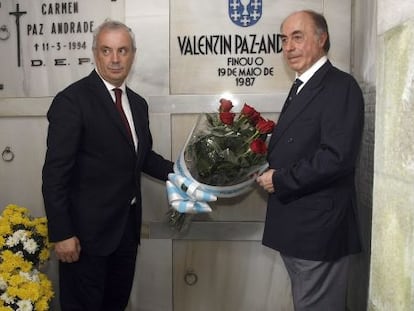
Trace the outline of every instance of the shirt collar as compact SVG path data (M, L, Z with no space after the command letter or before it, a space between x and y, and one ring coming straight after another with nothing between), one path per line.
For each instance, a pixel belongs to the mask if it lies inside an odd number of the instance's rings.
M124 95L125 94L126 89L126 85L125 81L123 82L121 86L117 87L106 81L100 74L96 69L96 71L97 73L110 93L110 94L114 93L112 91L114 88L118 88L122 90Z
M298 78L303 82L302 86L303 85L308 81L309 81L314 74L319 69L326 63L328 59L326 55L324 55L307 70L302 74L300 76L296 74L296 78Z

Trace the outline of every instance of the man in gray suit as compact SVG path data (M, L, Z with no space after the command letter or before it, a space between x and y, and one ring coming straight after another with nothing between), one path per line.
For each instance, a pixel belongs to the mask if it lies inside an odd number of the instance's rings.
M164 159L152 150L152 139L149 127L148 106L145 100L126 86L125 81L133 63L136 49L134 35L126 25L113 21L106 21L94 31L93 48L96 67L90 75L74 83L56 95L47 114L49 123L46 158L43 169L43 194L49 229L50 240L55 243L55 252L59 262L59 274L61 310L109 311L124 310L127 305L134 276L137 249L140 238L141 216L141 172L165 181L174 164Z
M333 66L327 58L330 43L327 23L322 15L312 11L300 11L292 14L283 21L281 28L281 37L284 57L290 68L296 72L296 88L289 95L269 143L268 160L270 169L257 178L257 182L269 193L266 219L263 237L263 244L280 252L291 279L295 310L312 311L345 311L346 301L347 275L350 254L358 253L361 249L357 224L354 173L362 135L364 115L364 104L361 90L353 77Z

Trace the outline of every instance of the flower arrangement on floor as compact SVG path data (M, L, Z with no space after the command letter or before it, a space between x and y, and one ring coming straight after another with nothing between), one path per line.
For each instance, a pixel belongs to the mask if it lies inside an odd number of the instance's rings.
M245 103L238 115L232 111L233 103L226 99L220 99L220 105L217 113L205 113L200 116L174 166L175 174L186 180L177 184L175 180L181 180L175 176L169 180L179 188L187 192L190 187L190 193L189 197L185 197L187 205L180 202L169 211L169 222L173 227L181 229L185 221L185 214L192 212L202 212L209 211L207 206L200 206L198 199L190 194L194 193L193 187L219 198L224 197L233 197L241 195L249 190L255 179L255 174L259 173L267 168L266 156L267 152L267 141L275 125L273 121L264 119L259 112ZM169 198L171 204L171 196ZM213 197L210 201L214 201Z
M51 283L45 274L40 272L40 266L46 262L49 258L51 246L48 241L47 222L46 217L35 218L31 216L29 210L26 208L15 205L8 205L3 211L0 217L0 311L12 310L25 311L30 311L34 310L38 311L49 310L49 304L54 294Z

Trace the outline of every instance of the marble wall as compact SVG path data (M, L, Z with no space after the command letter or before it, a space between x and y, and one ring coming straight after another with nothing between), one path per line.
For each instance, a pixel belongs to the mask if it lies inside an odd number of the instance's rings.
M413 128L414 102L414 5L412 1L400 1L397 8L394 1L384 0L378 2L377 98L376 113L375 154L374 178L371 263L370 290L368 304L368 310L412 310L414 305L414 263L413 259L414 231L414 219L413 215L414 199L414 132Z

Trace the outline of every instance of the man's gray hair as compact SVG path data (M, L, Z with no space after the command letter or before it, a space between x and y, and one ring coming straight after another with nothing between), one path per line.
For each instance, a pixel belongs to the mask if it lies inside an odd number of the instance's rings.
M97 38L103 30L117 30L122 29L126 31L129 35L131 39L132 47L135 52L136 48L135 36L131 29L123 23L118 21L107 19L93 31L93 35L92 50L96 50Z
M313 20L315 25L316 31L316 32L319 36L323 33L327 33L327 38L324 45L324 50L327 54L330 48L330 39L327 22L324 16L321 14L311 10L305 10L304 12L308 14Z

